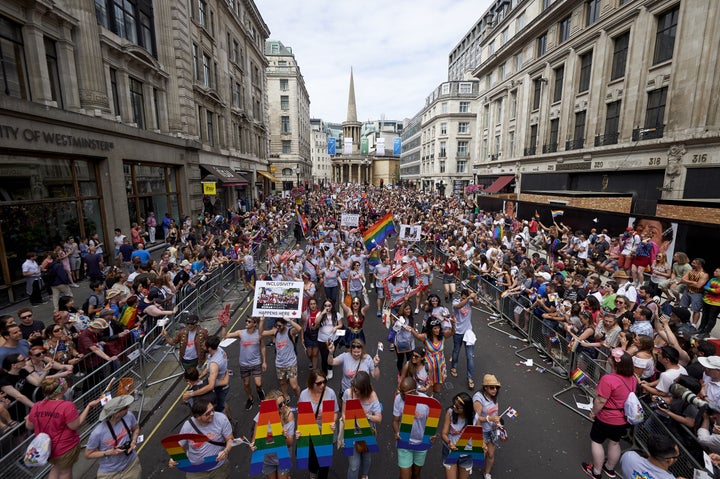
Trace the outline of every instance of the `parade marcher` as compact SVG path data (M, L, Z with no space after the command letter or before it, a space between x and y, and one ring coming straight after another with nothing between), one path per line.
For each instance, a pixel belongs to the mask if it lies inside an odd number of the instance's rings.
M385 291L383 282L389 275L391 271L391 267L388 263L387 255L381 253L380 258L380 262L374 267L373 276L375 281L377 300L377 317L381 317L382 315L383 304L385 300Z
M427 395L417 390L416 383L412 377L404 377L400 383L393 404L393 420L392 424L395 440L400 441L400 426L407 395L415 395L427 398ZM400 469L400 479L421 478L421 470L425 463L428 450L420 451L397 447L398 465ZM413 422L409 438L409 444L418 444L422 443L428 417L431 409L425 404L418 404L414 412ZM429 439L434 443L438 435L436 434Z
M318 345L321 359L320 366L323 371L327 376L328 379L332 379L333 375L332 368L332 364L328 362L329 357L331 354L329 348L335 338L336 331L344 327L340 313L336 310L333 302L326 299L323 304L323 308L318 315L316 320L319 324L318 335Z
M317 422L318 426L322 426L322 416L321 411L323 402L332 400L333 404L334 417L330 426L333 431L335 431L339 415L339 406L335 392L332 388L327 387L327 379L325 373L319 369L314 369L309 372L307 382L307 388L301 392L298 402L310 402ZM316 451L311 441L310 449L308 469L312 476L318 479L328 479L329 467L319 467Z
M276 356L275 364L277 377L284 395L289 399L288 383L299 398L300 390L297 379L298 372L297 359L292 338L302 334L302 327L297 323L291 319L287 318L276 318L274 327L261 333L262 336L272 336L275 342Z
M380 375L379 363L380 359L377 354L373 357L366 353L364 344L360 339L355 339L350 345L350 351L343 353L336 357L330 356L327 361L331 365L338 365L342 367L341 393L343 393L349 388L354 377L361 371L371 374L374 379L378 379ZM329 349L331 356L334 351L334 346L331 342Z
M491 374L485 374L483 377L482 389L474 394L473 398L473 402L475 414L475 424L482 426L484 439L485 451L485 456L484 479L491 479L491 473L495 459L495 452L500 441L499 434L501 426L501 420L498 402L499 392L501 385L495 376Z
M311 298L308 302L308 307L303 311L302 318L302 322L303 332L302 339L309 362L310 369L314 369L318 368L320 359L319 350L318 331L320 324L317 319L320 312L316 298Z
M239 338L239 361L240 367L239 372L247 398L245 405L245 410L250 410L253 406L254 402L250 382L251 378L253 379L257 393L259 402L265 399L265 394L263 389L262 374L266 372L267 368L266 357L266 348L262 346L261 335L262 331L259 329L264 322L265 318L261 317L260 319L248 316L245 321L245 329L225 334L224 326L220 333L225 338Z
M229 479L230 468L228 458L232 445L233 436L231 424L228 418L222 412L216 412L212 404L208 400L199 399L193 403L191 409L192 417L187 420L180 430L180 434L204 434L209 440L204 442L181 441L180 446L184 449L191 464L195 465L204 463L208 457L217 456L217 465L212 469L202 472L187 473L186 478L191 479ZM171 458L168 464L171 468L176 467L178 463Z
M346 326L346 332L344 338L345 345L349 348L349 346L354 339L359 339L364 343L366 342L365 335L363 331L363 325L365 321L365 315L369 307L369 304L361 305L361 297L352 297L352 301L350 307L341 302L341 305L345 314Z
M418 391L431 396L433 392L432 382L425 359L426 355L425 349L422 347L418 347L413 350L410 360L404 364L399 376L399 383L406 377L413 378L416 384L416 388Z
M296 429L295 414L288 405L289 397L285 396L280 390L272 390L266 395L267 399L275 399L282 426L282 434L291 460L293 459L294 451L293 446L295 442ZM280 469L278 456L276 452L265 454L263 461L262 474L268 479L289 479L290 469ZM254 417L255 428L257 428L259 413Z
M215 391L215 397L214 410L218 412L224 412L226 407L225 399L229 390L229 379L227 354L220 346L220 337L216 335L208 337L206 344L208 355L206 369L206 373L208 380L208 384L198 390L185 392L182 399L186 401L192 397L201 396L211 391ZM225 414L223 415L229 417L229 415Z
M371 428L376 429L378 424L382 421L382 406L373 388L370 380L370 376L367 371L358 371L354 374L349 388L344 391L343 395L342 416L343 422L346 421L346 404L349 399L359 399L363 409L370 424ZM360 449L362 446L357 443L353 450L353 455L348 458L348 468L347 479L368 479L368 474L370 467L372 454L366 450L363 453Z
M104 406L99 417L99 422L91 433L86 445L85 454L85 459L99 459L97 479L140 479L142 475L142 469L137 453L137 446L140 429L137 419L133 413L129 412L129 408L134 400L133 396L127 395L122 395L110 399Z
M453 377L457 377L457 371L456 367L458 363L461 347L464 343L465 348L467 367L467 384L469 389L473 390L475 386L474 381L474 345L475 341L471 323L472 311L472 306L477 305L479 301L475 292L471 292L467 289L462 289L460 293L460 298L453 301L453 307L455 318L455 332L453 336L453 345L452 358L450 364L450 373Z
M434 318L427 322L423 333L419 333L408 325L403 327L412 333L418 340L423 342L426 353L426 358L434 393L439 393L443 384L447 377L447 373L444 352L444 345L445 339L451 337L455 332L455 319L451 317L451 328L444 331L441 328L441 320Z
M474 406L472 398L465 391L454 395L452 402L452 406L446 410L441 434L442 442L442 458L446 473L446 479L467 479L472 472L473 463L470 455L461 455L457 458L449 459L450 452L457 450L456 443L460 436L464 427L472 425L474 421Z
M411 361L412 353L415 348L415 342L413 334L402 326L408 325L415 329L415 321L411 304L406 301L399 309L399 314L392 327L396 331L394 341L395 351L397 359L396 365L399 373L401 372L405 363Z
M208 332L206 328L198 326L199 318L196 314L192 314L185 317L183 321L186 325L186 327L178 331L172 339L164 328L162 328L162 333L168 344L172 346L179 345L179 356L181 365L185 369L193 367L199 367L204 360L207 353L206 343L208 336Z

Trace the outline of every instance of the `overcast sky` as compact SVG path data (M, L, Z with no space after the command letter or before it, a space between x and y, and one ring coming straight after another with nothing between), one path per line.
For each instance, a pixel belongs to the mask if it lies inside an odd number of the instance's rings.
M311 117L340 123L346 119L350 68L353 67L358 117L359 121L380 119L383 114L387 120L401 120L406 117L411 118L423 108L426 97L442 82L447 80L448 54L488 8L491 0L364 0L254 0L271 33L269 38L292 48L309 92Z

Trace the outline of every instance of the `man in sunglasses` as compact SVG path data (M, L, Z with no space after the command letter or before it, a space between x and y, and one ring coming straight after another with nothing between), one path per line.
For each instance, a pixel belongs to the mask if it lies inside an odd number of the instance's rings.
M679 448L672 439L664 434L652 434L647 441L648 457L644 457L634 450L628 451L623 455L620 461L620 467L622 472L622 476L626 478L632 478L641 477L649 479L675 479L675 475L669 472L669 467L673 465L677 461L680 456Z

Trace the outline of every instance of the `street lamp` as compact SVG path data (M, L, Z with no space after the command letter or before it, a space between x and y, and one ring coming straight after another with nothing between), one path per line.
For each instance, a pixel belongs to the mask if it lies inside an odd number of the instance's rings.
M297 180L297 187L301 186L300 185L300 173L301 169L298 164L298 166L295 167L294 170L296 174Z

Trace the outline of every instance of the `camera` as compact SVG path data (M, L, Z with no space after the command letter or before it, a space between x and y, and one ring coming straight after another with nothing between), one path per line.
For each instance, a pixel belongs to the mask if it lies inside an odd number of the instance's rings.
M666 402L662 397L657 396L649 405L650 409L656 410L659 408L665 409L669 409L669 405Z
M127 442L123 444L116 447L116 449L123 450L126 455L130 455L130 446L131 448L130 442Z
M695 406L698 408L702 408L708 405L708 403L702 399L698 398L696 394L686 387L677 383L675 383L670 386L669 391L674 397L680 398L687 403Z

